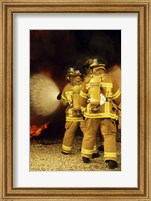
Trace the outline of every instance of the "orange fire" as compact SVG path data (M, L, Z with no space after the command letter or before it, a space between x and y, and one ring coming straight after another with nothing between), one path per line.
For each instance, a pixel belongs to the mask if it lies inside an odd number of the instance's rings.
M40 135L42 131L46 129L47 127L48 129L48 124L50 123L44 123L46 124L38 125L31 125L30 128L30 138L32 138L32 137Z

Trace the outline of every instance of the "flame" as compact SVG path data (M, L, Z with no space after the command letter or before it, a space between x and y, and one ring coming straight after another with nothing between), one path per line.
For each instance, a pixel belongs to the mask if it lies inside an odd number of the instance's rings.
M47 128L48 128L48 124L50 123L44 123L46 124L38 125L30 125L30 138L35 137L33 136L37 136L41 134L41 132Z

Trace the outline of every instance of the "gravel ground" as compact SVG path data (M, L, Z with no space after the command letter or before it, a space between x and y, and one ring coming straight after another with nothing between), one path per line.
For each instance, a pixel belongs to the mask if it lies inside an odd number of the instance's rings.
M80 136L76 136L74 142L72 153L69 155L65 155L61 153L61 146L62 140L53 140L47 144L40 144L38 141L34 140L31 141L30 150L30 171L120 171L121 169L121 143L117 141L118 157L118 166L117 168L113 170L109 169L107 164L104 161L103 156L103 152L100 152L100 156L99 158L91 159L91 163L87 164L83 163L82 160L80 152L82 137Z

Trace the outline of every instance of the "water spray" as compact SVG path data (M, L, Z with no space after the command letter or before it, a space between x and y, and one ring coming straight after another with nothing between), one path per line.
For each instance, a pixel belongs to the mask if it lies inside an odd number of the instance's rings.
M58 107L60 103L57 99L57 95L59 94L59 90L57 86L54 81L50 78L43 74L36 74L32 76L30 80L30 105L31 109L35 112L36 115L40 115L44 117L48 116L55 112Z

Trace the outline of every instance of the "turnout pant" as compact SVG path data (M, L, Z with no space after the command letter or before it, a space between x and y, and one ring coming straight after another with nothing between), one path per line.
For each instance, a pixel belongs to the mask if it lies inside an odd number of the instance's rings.
M70 153L72 149L73 142L76 130L77 130L78 126L80 126L80 128L83 134L84 134L84 133L86 129L85 125L85 121L75 122L71 121L67 121L65 125L65 129L66 129L63 140L62 147L62 151L66 153Z
M70 153L72 149L73 142L76 130L77 130L78 126L80 126L80 128L83 134L83 136L85 135L86 127L86 122L85 120L83 121L77 122L67 121L65 125L65 129L66 129L63 139L62 147L62 151L66 153ZM93 147L93 153L96 153L97 151L96 144L96 140Z
M116 137L116 123L114 120L110 119L98 119L90 118L85 120L86 122L86 127L85 134L83 139L82 146L81 155L88 158L91 158L93 153L93 148L96 141L96 134L98 130L99 128L104 138L104 159L105 161L109 160L113 160L115 161L117 160L117 156Z

